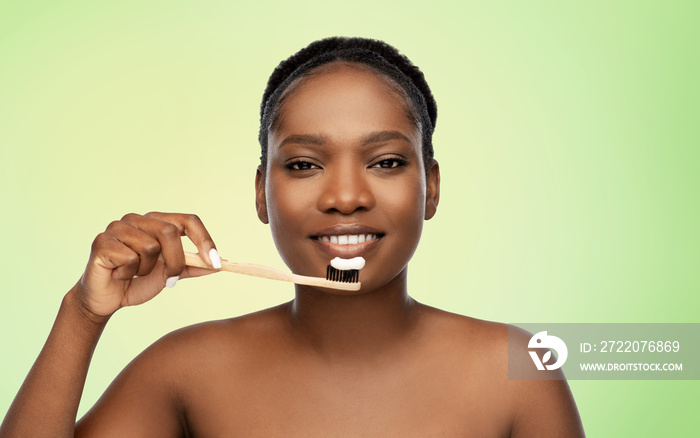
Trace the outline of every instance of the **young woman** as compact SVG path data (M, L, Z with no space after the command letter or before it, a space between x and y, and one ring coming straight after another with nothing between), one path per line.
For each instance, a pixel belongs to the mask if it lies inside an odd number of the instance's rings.
M260 137L262 155L256 178L256 202L259 219L269 224L278 252L294 273L323 277L331 258L363 256L367 264L360 272L361 290L353 293L296 285L293 301L246 316L187 327L164 337L130 362L97 403L76 425L75 418L91 355L109 316L122 307L143 303L180 279L212 273L221 264L213 241L201 221L194 215L160 213L130 214L110 224L95 240L88 265L79 282L67 293L46 344L11 407L0 431L0 437L76 436L85 437L373 436L576 437L584 433L566 381L507 380L507 326L443 312L417 302L408 295L407 265L418 244L423 222L435 214L439 198L440 178L431 143L437 108L421 72L392 47L374 40L333 38L315 42L279 65L271 77L262 102ZM186 267L180 236L189 237L211 269Z

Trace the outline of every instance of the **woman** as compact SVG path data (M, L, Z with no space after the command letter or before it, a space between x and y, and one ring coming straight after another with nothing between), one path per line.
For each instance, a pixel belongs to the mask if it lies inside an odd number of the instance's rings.
M78 424L74 422L91 355L108 318L121 307L143 303L180 279L213 273L221 263L213 240L197 216L165 213L131 214L109 225L95 240L85 273L64 299L50 337L7 414L0 436L198 437L219 436L514 436L583 436L576 408L565 381L511 381L507 379L507 326L447 313L416 302L408 295L407 265L420 239L422 223L435 214L439 199L440 176L431 141L436 118L436 106L421 72L392 47L374 40L334 38L315 42L281 64L272 75L262 101L260 138L262 155L256 178L256 203L259 219L270 225L277 249L293 273L322 277L331 258L363 256L367 265L360 271L361 290L353 293L296 285L292 302L246 316L187 327L163 337L131 362ZM180 236L189 236L212 269L186 267Z

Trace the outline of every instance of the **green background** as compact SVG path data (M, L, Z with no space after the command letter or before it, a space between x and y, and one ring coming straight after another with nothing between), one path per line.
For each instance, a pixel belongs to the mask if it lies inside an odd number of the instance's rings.
M412 295L419 301L457 313L504 322L699 322L700 188L700 34L697 23L700 10L694 1L492 2L277 1L273 2L124 0L119 2L18 0L0 2L0 267L0 415L4 413L44 342L64 293L77 281L85 265L93 238L126 212L173 211L197 213L204 221L225 258L282 267L266 226L259 223L254 212L253 179L259 154L257 135L259 103L267 78L277 63L314 39L332 35L369 36L394 44L423 69L437 99L439 114L434 142L442 173L442 198L436 217L428 223L410 270ZM160 336L183 325L255 311L293 298L288 284L223 275L183 281L145 305L118 311L108 326L94 356L79 414L83 414L127 362ZM588 436L688 436L696 434L699 381L571 381L572 387Z

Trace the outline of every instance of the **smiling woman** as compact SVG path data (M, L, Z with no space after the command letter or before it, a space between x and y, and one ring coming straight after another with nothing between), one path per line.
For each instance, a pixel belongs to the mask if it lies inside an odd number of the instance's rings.
M432 162L427 185L421 149L420 131L403 111L404 101L375 74L346 63L336 63L333 68L296 87L280 109L280 122L270 134L266 161L259 169L257 185L258 210L262 220L270 220L271 230L281 256L292 270L307 275L319 275L328 258L364 256L368 263L363 271L363 291L373 290L405 276L405 269L418 244L424 218L432 216L434 209L426 213L426 204L436 205L438 196L438 166ZM358 235L370 235L370 240L360 244ZM322 236L339 242L324 242ZM349 244L356 237L358 243Z
M293 301L251 315L184 328L157 341L124 369L93 408L75 425L75 416L92 352L109 317L121 307L143 303L183 278L209 274L222 265L212 239L197 216L169 213L130 214L108 226L95 240L86 272L64 299L51 335L15 400L0 430L0 436L173 436L421 436L532 437L584 435L576 408L565 381L510 381L507 377L507 326L448 313L416 302L408 293L407 268L420 240L423 221L435 216L440 188L439 166L433 157L432 136L437 113L434 101L421 72L392 47L374 40L334 38L314 43L281 64L272 75L261 106L261 162L256 175L256 202L259 219L269 224L278 251L293 273L322 277L330 259L361 257L367 262L361 272L362 288L351 294L297 284ZM211 269L186 266L180 237L186 235L192 240Z

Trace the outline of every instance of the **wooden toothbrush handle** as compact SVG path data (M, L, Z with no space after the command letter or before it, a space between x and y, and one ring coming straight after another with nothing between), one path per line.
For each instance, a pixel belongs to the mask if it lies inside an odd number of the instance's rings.
M298 284L330 288L339 290L354 291L359 290L361 285L359 282L355 283L348 283L326 280L325 278L305 276L283 272L268 266L253 264L233 262L222 260L222 269L220 270L263 278L275 280L292 282ZM213 268L205 263L199 255L195 253L185 252L186 265L196 267L211 269Z

